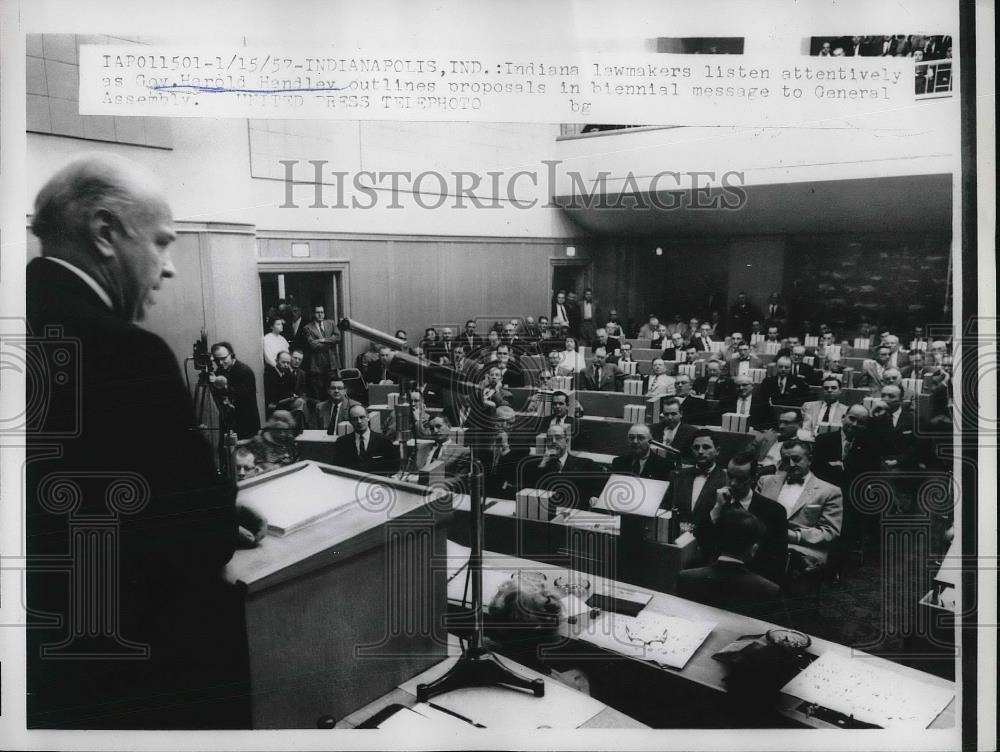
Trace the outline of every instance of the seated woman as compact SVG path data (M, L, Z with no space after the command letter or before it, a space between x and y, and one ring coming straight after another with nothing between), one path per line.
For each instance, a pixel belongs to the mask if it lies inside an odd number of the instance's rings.
M562 614L560 595L543 581L532 580L526 574L506 582L499 589L487 606L485 638L487 648L502 654L523 665L553 678L586 694L590 694L590 681L581 669L564 665L555 657L541 655L542 648L554 646L563 639L557 632Z
M578 351L576 339L572 337L566 337L565 342L565 349L562 354L562 360L561 364L564 369L575 374L586 369L586 362L582 353Z
M295 438L297 422L290 412L276 409L257 435L250 439L244 446L253 453L259 473L267 472L299 461L299 453Z

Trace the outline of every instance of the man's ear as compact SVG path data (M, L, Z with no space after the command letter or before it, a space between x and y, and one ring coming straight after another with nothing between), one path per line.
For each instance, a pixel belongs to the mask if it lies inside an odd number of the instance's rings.
M108 259L113 258L116 254L115 235L118 231L119 223L116 217L106 209L97 209L91 218L89 223L90 239L103 258Z

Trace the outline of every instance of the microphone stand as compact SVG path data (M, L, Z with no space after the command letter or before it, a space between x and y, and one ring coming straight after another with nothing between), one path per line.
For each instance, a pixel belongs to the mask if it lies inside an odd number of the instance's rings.
M535 697L545 696L545 686L542 680L522 677L503 664L485 645L485 633L482 564L484 544L484 473L482 464L476 457L474 440L469 446L471 455L469 474L471 534L471 548L468 567L472 586L472 635L457 662L444 674L432 682L417 684L417 702L426 702L438 695L454 690L469 687L502 686L530 691ZM452 393L459 405L479 392L475 386L463 380L460 373L439 364L425 363L406 353L394 351L388 369L403 378L423 377L426 381ZM370 340L389 347L402 348L403 342L389 335L349 319L344 319L338 324L342 332L352 332Z

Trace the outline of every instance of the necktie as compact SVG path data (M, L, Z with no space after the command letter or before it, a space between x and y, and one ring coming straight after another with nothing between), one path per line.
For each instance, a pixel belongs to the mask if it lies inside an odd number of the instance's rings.
M784 377L783 377L779 379L779 390L781 394L785 394L785 383L786 381Z
M340 406L339 402L333 405L331 412L331 420L327 430L335 430L338 423L338 419Z
M747 402L746 398L741 398L739 401L739 405L738 414L745 415L743 414L748 414L748 409Z
M363 434L359 434L358 439L358 455L359 459L366 459L368 455L367 454L367 450L365 444L365 437Z
M438 460L440 456L441 451L443 444L437 444L431 457L431 462Z
M640 459L637 455L633 460L633 472L636 476L640 474Z
M601 367L599 366L595 366L594 373L594 381L596 390L600 390L601 386Z
M803 478L796 478L786 477L785 483L789 485L803 485Z
M823 412L820 418L820 423L825 423L829 422L830 414L831 410L831 406L828 402L824 408Z

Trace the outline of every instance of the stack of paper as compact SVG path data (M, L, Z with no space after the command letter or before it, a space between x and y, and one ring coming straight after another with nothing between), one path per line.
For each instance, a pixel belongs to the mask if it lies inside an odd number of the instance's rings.
M850 657L828 652L812 663L785 686L782 692L866 723L870 723L886 728L903 728L926 729L947 706L954 696L953 688L935 686L873 664L870 658Z
M326 517L347 511L357 506L357 499L365 497L369 483L325 473L316 464L309 463L294 471L240 490L238 498L239 503L255 511L268 521L268 529L272 534L283 536ZM331 485L337 486L337 493L332 493Z

